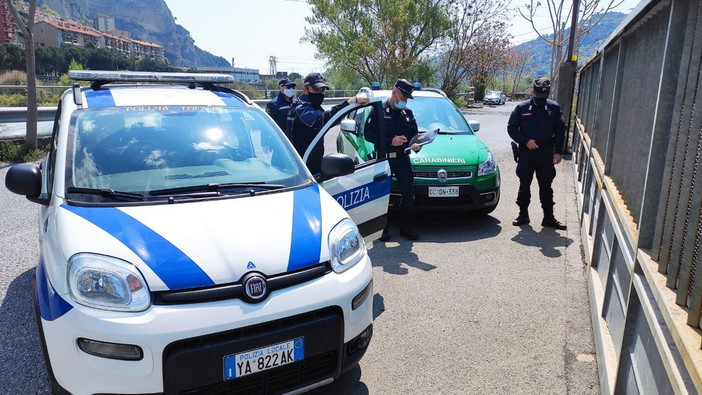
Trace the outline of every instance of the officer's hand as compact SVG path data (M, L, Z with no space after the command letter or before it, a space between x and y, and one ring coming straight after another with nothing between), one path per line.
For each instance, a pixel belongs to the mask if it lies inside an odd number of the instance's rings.
M397 135L399 136L394 136L391 142L391 145L394 146L402 146L407 140L407 138L406 137L402 135Z
M559 164L562 160L562 155L557 153L554 153L553 156L553 163L555 164Z
M528 149L533 150L539 148L539 147L536 143L534 139L529 139L526 145Z
M414 152L419 152L421 148L421 145L417 144L419 143L414 143L411 147Z
M355 95L355 99L356 103L360 105L364 105L368 104L369 100L370 100L367 94L365 93L359 93Z

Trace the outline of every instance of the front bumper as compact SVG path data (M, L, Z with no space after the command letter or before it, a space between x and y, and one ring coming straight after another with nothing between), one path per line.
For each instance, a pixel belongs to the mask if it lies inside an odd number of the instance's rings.
M429 188L435 185L414 185L413 189L415 198L415 207L420 208L442 209L453 210L458 209L476 210L496 205L499 201L500 195L500 187L481 190L476 189L473 185L467 184L444 184L435 186L440 187L458 186L459 190L459 197L429 197ZM397 207L401 201L401 196L398 192L392 191L390 199L390 204Z
M307 387L316 383L329 382L357 363L366 351L359 343L359 335L370 336L372 332L372 269L368 256L343 274L331 273L312 281L272 292L266 300L258 304L250 304L237 299L232 299L203 303L172 305L154 305L143 313L122 313L97 310L76 304L64 315L53 320L40 319L48 358L58 385L74 394L111 393L211 393L219 388L236 393L240 389L246 393L274 393ZM303 360L232 380L224 381L223 360L225 356L275 344L299 337L305 337L305 356ZM143 349L143 359L135 361L118 360L95 356L82 351L76 343L79 338L111 343L134 345ZM365 299L352 309L353 299L363 294Z

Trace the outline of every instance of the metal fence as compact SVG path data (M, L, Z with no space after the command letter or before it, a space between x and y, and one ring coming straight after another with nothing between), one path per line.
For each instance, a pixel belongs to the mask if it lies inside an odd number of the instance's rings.
M698 393L702 387L702 359L700 321L702 306L702 271L700 246L702 242L702 170L699 162L702 146L702 0L644 0L629 16L580 72L573 147L583 243L590 268L590 293L603 393Z

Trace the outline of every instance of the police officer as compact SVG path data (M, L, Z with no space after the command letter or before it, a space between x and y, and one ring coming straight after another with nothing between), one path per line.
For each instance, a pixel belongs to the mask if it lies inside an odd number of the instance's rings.
M352 103L363 105L367 104L369 100L368 95L358 94L326 111L321 106L324 100L325 92L328 88L325 77L321 73L312 72L305 77L301 95L292 104L288 114L287 121L289 138L298 153L303 156L309 145L327 121L343 108ZM310 171L314 174L321 172L321 162L324 152L324 148L320 141L314 148L307 161L307 165Z
M278 84L279 88L279 95L266 104L266 111L286 135L288 135L287 130L287 115L293 99L296 84L288 78L284 78L279 80Z
M519 189L516 202L519 207L519 215L512 223L515 227L530 223L528 211L531 197L530 186L535 173L539 187L539 196L544 215L542 226L563 230L567 227L555 219L553 212L553 190L551 185L556 174L555 165L561 163L565 137L565 122L559 105L554 101L547 99L550 93L551 83L546 77L539 77L533 83L532 99L518 104L511 114L508 123L508 132L513 141L519 144L518 160L516 173L520 180Z
M400 234L410 240L417 240L419 236L412 226L414 211L414 196L413 191L414 173L409 158L409 154L406 150L410 141L418 132L418 127L411 110L406 107L408 99L413 99L414 86L405 79L398 79L392 89L391 97L383 105L383 120L390 168L399 185L401 196L399 214L401 221ZM389 237L387 225L381 236L380 241L387 241ZM421 146L415 143L410 147L415 153L420 150Z

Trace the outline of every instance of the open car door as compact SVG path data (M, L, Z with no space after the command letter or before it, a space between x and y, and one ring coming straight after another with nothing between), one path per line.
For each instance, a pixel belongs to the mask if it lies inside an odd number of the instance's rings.
M382 113L382 101L378 99L363 107L353 104L339 111L322 129L312 142L302 158L306 164L313 148L317 144L323 144L325 156L332 154L343 154L353 159L354 169L352 174L330 178L315 173L315 177L323 188L334 197L341 206L345 208L358 227L367 243L378 239L386 225L391 183L391 171L386 156L386 147L376 142L385 141L381 137L382 122L367 123L374 113Z

